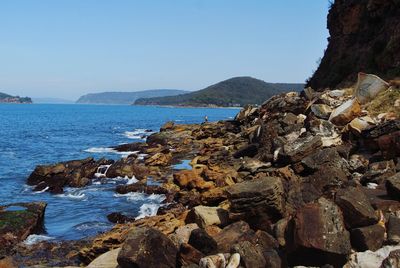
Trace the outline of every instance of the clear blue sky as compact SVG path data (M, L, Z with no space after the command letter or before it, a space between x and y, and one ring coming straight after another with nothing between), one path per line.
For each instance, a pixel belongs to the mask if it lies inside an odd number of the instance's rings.
M85 93L109 90L130 91L159 88L170 88L196 90L225 79L236 76L250 76L270 82L304 82L317 67L316 61L322 56L327 44L326 16L329 4L327 0L281 0L277 1L261 0L76 0L1 0L0 8L0 91L32 97L56 97L74 99Z

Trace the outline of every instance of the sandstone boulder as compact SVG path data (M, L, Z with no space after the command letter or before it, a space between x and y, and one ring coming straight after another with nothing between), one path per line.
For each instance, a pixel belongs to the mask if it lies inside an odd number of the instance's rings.
M189 244L198 250L206 255L209 255L217 252L217 242L204 230L200 228L193 230L190 235L188 243Z
M245 218L258 217L266 217L275 221L281 218L285 211L285 195L281 179L277 177L265 177L236 184L227 188L226 190L231 206L229 211L233 213L242 214Z
M329 118L329 121L336 125L343 126L345 125L361 114L361 108L360 104L356 98L348 100L334 110L331 114Z
M341 209L343 213L346 225L350 229L358 227L366 226L374 224L378 222L378 218L367 197L361 189L354 187L346 187L348 188L341 189L337 192L335 201Z
M267 263L264 257L264 255L261 249L261 247L253 244L248 241L242 241L238 243L233 245L231 249L231 253L237 253L240 255L241 259L241 263L244 267L249 268L260 268L267 267L266 265Z
M189 218L193 218L192 219L199 227L204 228L207 226L211 225L224 226L228 223L228 212L224 209L217 207L197 206L193 208L189 214Z
M297 210L295 218L295 226L294 235L295 251L291 253L290 259L291 265L305 265L320 266L326 264L330 264L336 267L343 265L345 263L347 256L351 252L350 235L345 228L342 214L339 208L332 202L324 198L320 198L317 202L308 204Z
M399 218L395 216L391 215L388 220L387 227L387 239L389 243L394 244L399 244L400 242L400 218Z
M322 146L322 142L321 137L309 135L303 138L296 139L293 143L288 143L283 146L283 149L278 152L279 153L278 158L278 162L284 164L291 163L295 163L300 161L304 158L318 150Z
M138 228L133 229L125 241L118 255L117 261L121 268L135 267L142 268L171 267L176 267L176 262L178 250L171 240L165 235L158 230L146 227Z
M192 267L189 265L193 265L193 267L198 267L197 265L200 261L201 259L205 257L205 255L201 252L189 244L184 243L182 244L181 244L178 256L178 262L181 267Z
M364 251L368 250L375 251L382 247L384 239L385 233L385 228L378 224L369 226L362 227L351 230L351 242L354 248L355 248L359 251Z
M386 180L386 186L387 192L393 199L400 200L400 173L397 173L397 174L391 177Z
M213 183L209 181L205 181L199 174L192 170L182 170L175 173L174 174L174 181L179 187L188 189L190 190L192 189L207 190L215 187Z
M127 176L130 178L134 176L139 180L145 179L148 174L148 170L145 166L137 164L134 158L128 158L130 157L126 158L123 158L117 161L108 168L106 176L110 178L120 177L124 177Z

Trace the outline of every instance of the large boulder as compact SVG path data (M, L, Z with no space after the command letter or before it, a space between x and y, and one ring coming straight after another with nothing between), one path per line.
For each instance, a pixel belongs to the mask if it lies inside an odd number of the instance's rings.
M105 253L101 255L91 262L86 268L117 268L118 266L117 258L119 253L121 249L119 248L112 250Z
M192 170L182 170L175 173L174 174L174 181L179 187L189 189L208 190L212 188L214 188L214 183L210 181L206 181L196 172Z
M199 228L194 230L193 230L190 235L188 243L189 244L201 252L207 255L215 253L217 253L217 242L203 229Z
M154 268L161 267L159 268L176 267L176 262L178 250L174 244L166 235L155 229L147 227L137 228L133 229L126 239L118 255L117 261L121 268L135 267L139 268L143 267L150 268Z
M388 220L387 227L387 239L389 243L394 244L399 244L400 242L400 218L391 215Z
M298 210L295 216L295 225L294 236L295 250L291 253L290 258L291 265L300 265L321 266L325 264L330 264L336 267L343 265L346 261L347 255L351 253L350 234L345 228L343 217L339 207L332 202L324 198L320 198L317 202L307 204Z
M223 209L218 207L196 206L191 211L189 216L196 224L202 228L206 228L205 227L210 225L225 226L228 222L228 213L227 211Z
M351 242L354 248L355 248L359 251L364 251L368 250L375 251L382 247L384 239L385 233L385 228L379 224L369 226L357 228L351 230Z
M129 157L127 158L123 158L117 161L108 168L106 176L110 178L120 177L124 177L127 176L130 178L134 176L139 180L146 178L149 172L147 168L145 166L137 164L134 158Z
M231 249L231 253L238 253L241 257L241 263L244 267L249 268L261 268L266 267L267 263L264 256L263 252L260 246L252 244L251 242L247 241L242 241L238 243L233 245Z
M336 148L326 148L316 152L301 160L297 166L297 172L304 176L302 188L304 202L309 202L319 198L323 193L330 194L330 191L334 190L340 187L343 183L347 181L349 173L347 170L347 166L346 162L339 154Z
M159 152L151 156L145 160L146 165L153 166L167 166L171 163L172 159L172 155L170 152L166 153Z
M0 206L0 258L9 253L12 248L19 242L26 239L31 234L37 234L43 232L44 216L46 205L46 203L40 202L34 203L17 203L4 206Z
M354 98L349 100L345 102L334 110L331 114L329 118L329 121L336 125L343 126L350 122L355 118L361 114L361 106L357 99Z
M214 236L214 238L217 243L219 252L229 252L230 249L232 245L241 241L249 240L253 239L255 234L254 232L246 222L242 221L238 221L225 227L224 229Z
M285 212L285 195L283 185L281 179L277 177L263 177L263 178L242 182L229 187L226 190L231 205L230 208L230 212L234 214L238 214L245 218L260 217L265 217L273 221L280 219Z
M396 200L400 200L400 172L391 177L386 180L386 186L387 192L391 198L392 198Z
M205 255L201 252L189 244L184 243L180 245L180 248L178 256L178 265L180 265L180 267L191 267L190 265L196 265L192 267L199 267L197 265L200 261Z
M361 189L356 187L346 187L348 188L341 189L337 192L335 201L341 209L343 213L346 225L349 229L366 226L374 224L378 222L378 218L367 197Z
M309 155L315 152L322 146L322 142L321 137L309 135L309 136L298 138L294 142L285 144L282 150L279 151L278 160L279 163L287 164L288 163L295 163L300 161Z

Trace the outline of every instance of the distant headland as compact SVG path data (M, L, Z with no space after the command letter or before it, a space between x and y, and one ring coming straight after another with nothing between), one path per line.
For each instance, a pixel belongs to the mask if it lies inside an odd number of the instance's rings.
M9 95L4 93L0 92L0 103L20 103L18 104L27 103L32 103L32 99L28 97L22 97Z
M300 91L304 88L304 84L298 83L268 83L261 80L250 77L234 77L210 86L204 89L184 94L173 96L146 98L137 99L134 104L137 105L152 105L171 106L194 107L242 107L249 104L256 105L260 105L265 100L277 94L292 91Z

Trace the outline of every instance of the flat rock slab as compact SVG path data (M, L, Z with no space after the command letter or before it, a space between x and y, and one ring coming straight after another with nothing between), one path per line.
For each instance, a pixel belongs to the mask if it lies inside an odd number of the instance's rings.
M42 202L37 202L35 203L18 203L0 207L0 257L5 254L17 243L24 240L31 234L43 231L43 224L45 209L47 204Z
M112 250L103 254L98 257L87 266L87 268L114 268L118 267L117 257L121 249L119 248Z

